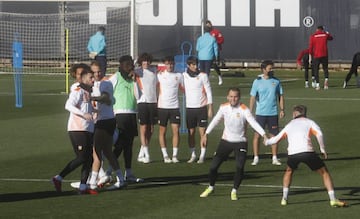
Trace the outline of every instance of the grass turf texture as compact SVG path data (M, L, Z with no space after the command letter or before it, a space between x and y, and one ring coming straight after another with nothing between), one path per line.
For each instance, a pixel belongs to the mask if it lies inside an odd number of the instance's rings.
M232 157L220 167L215 193L206 198L199 198L199 194L206 188L208 169L222 131L221 124L210 134L206 162L202 164L186 164L189 154L186 135L182 133L179 154L180 164L164 164L158 144L157 126L150 145L150 153L153 163L143 164L133 161L133 170L137 176L145 178L146 183L129 186L123 190L101 193L95 196L85 195L79 196L73 191L68 182L63 183L63 193L57 195L50 181L51 177L59 172L74 155L66 131L68 113L63 109L67 95L61 94L65 89L64 76L45 76L23 75L24 107L20 109L15 108L15 103L13 79L11 75L0 75L0 116L1 120L0 163L0 218L96 218L100 217L115 218L256 218L337 218L341 217L354 218L358 216L360 200L359 169L358 113L360 106L359 90L355 87L353 78L348 89L342 89L342 83L346 72L330 72L329 90L316 91L310 88L304 89L303 73L299 71L288 71L278 70L275 74L282 82L285 95L286 117L280 121L281 127L291 119L291 107L296 104L304 104L308 106L308 116L318 122L324 133L329 158L326 163L333 177L337 197L347 202L351 207L342 209L336 209L329 206L328 196L323 186L319 175L310 171L307 166L301 165L295 173L290 191L288 206L280 206L282 177L286 159L285 141L279 145L279 155L284 165L280 166L271 165L270 149L260 145L261 158L257 167L251 166L252 152L251 144L252 132L250 128L248 135L250 141L244 179L238 193L239 201L230 201L230 194L235 163ZM248 106L251 83L260 71L245 71L245 77L225 77L223 86L217 86L217 77L211 77L214 99L214 110L217 111L219 104L226 101L225 95L229 87L238 86L242 92L242 101ZM65 178L68 180L79 180L80 168ZM134 159L139 149L139 138L135 138L134 147ZM123 158L119 162L123 167ZM170 146L167 152L172 153Z

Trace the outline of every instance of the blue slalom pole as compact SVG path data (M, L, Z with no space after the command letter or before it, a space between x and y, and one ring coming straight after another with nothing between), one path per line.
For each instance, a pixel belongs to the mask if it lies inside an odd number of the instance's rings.
M180 133L182 133L183 134L188 132L188 130L186 124L186 98L184 93L182 96L182 101L180 110L181 116L181 122Z
M17 32L15 35L12 50L13 48L13 68L14 74L15 94L15 105L18 109L23 107L22 88L22 84L23 64L23 54L22 43L18 41L19 35Z

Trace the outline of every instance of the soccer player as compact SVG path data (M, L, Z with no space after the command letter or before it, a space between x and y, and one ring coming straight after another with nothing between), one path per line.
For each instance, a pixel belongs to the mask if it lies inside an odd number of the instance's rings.
M269 139L264 139L264 145L271 145L285 138L288 140L288 155L287 166L283 178L283 196L281 201L281 205L287 205L288 201L288 193L294 171L295 171L300 163L305 163L311 170L316 171L320 174L322 178L330 199L330 206L335 207L342 207L347 206L345 202L336 199L332 179L325 164L315 152L311 140L311 135L315 136L319 144L321 153L326 160L328 158L323 139L323 134L319 126L312 120L306 117L307 109L305 105L298 105L293 108L293 120L288 123L280 132L279 134Z
M87 181L93 160L92 157L92 140L94 128L93 118L92 115L93 109L90 98L92 87L94 83L94 78L93 73L86 68L81 72L81 81L77 88L72 90L71 91L65 105L65 109L70 112L67 129L76 157L76 158L69 162L60 173L52 178L53 183L57 192L61 192L61 183L64 177L81 165L82 165L80 185L79 190L79 194L97 194L96 190L87 189Z
M123 175L120 169L119 164L112 150L113 140L114 131L116 127L116 122L113 109L113 88L112 83L104 78L104 74L100 70L100 64L96 61L91 62L91 69L94 73L95 80L91 99L93 100L93 105L96 111L96 115L94 136L94 146L95 156L93 156L94 160L92 166L92 170L90 180L90 189L97 189L97 181L102 159L103 154L107 159L112 168L114 169L117 176L116 181L109 189L119 189L125 186Z
M164 58L163 62L165 66L165 70L161 71L157 74L159 90L158 101L159 141L161 149L163 155L164 163L178 163L179 161L177 158L178 149L180 136L179 137L180 116L179 101L178 96L179 90L184 91L183 77L181 73L174 73L174 58L170 56ZM166 146L166 134L167 124L169 120L170 122L172 133L172 145L173 149L172 158L171 160L168 154Z
M118 71L112 75L109 79L113 86L114 92L115 104L113 105L118 133L118 138L117 138L113 152L117 158L118 158L124 150L125 172L124 178L126 182L142 182L143 179L135 177L132 171L132 158L133 150L132 152L134 138L138 135L136 113L137 113L135 92L136 88L134 68L134 62L131 56L125 55L120 58L120 66ZM111 175L111 171L109 168L106 175Z
M310 59L312 60L313 65L313 69L316 82L316 90L320 90L319 79L319 67L321 63L324 71L325 80L324 83L324 89L328 89L328 80L329 76L328 67L328 51L327 42L334 39L333 38L332 36L329 32L325 31L323 26L318 26L316 31L315 33L311 35L310 39L309 48Z
M309 69L313 69L312 68L312 64L309 60L309 49L303 49L305 50L301 50L297 57L296 61L297 63L297 68L299 69L304 68L305 87L305 88L309 88L309 81L308 83L309 77ZM312 70L311 70L312 74L312 86L314 89L316 85L315 82L315 78Z
M81 81L81 72L85 69L89 71L90 69L90 68L87 64L81 63L73 65L71 69L70 70L70 74L72 78L74 78L75 81L74 82L71 86L70 91L77 88Z
M140 127L140 137L141 145L140 150L138 156L138 161L145 163L150 163L149 145L154 130L154 126L157 122L157 85L157 71L155 66L151 66L152 59L151 55L147 53L143 53L138 58L137 62L140 66L140 68L135 69L136 76L136 80L138 91L138 98L137 102L138 106L138 115Z
M196 160L195 145L195 141L196 127L198 127L200 138L204 135L208 122L208 118L211 118L213 114L212 97L212 93L210 83L207 74L203 72L199 72L197 65L198 61L196 57L190 56L187 60L187 70L183 73L185 90L186 100L186 119L188 131L188 142L190 150L191 156L187 162L192 163ZM199 159L196 163L203 163L205 158L206 149L206 145L201 145L201 150L200 154Z
M99 62L101 71L105 76L106 74L107 65L106 52L106 44L105 31L105 27L101 26L100 26L95 34L90 37L87 48L90 54L89 53L90 58L94 59Z
M269 131L271 136L275 135L279 132L278 123L278 101L280 109L279 115L281 119L285 116L284 110L284 101L283 92L281 84L279 80L272 75L274 74L273 70L274 63L269 60L264 60L261 65L261 69L263 74L258 76L253 82L250 93L250 101L249 108L252 113L256 102L256 109L255 113L257 122L265 129L266 125ZM253 149L254 157L253 161L250 165L257 165L259 161L259 141L260 135L256 132L254 132L253 143ZM277 146L275 143L272 147L272 165L281 165L280 161L277 158Z
M220 53L222 49L222 45L224 42L224 37L223 35L218 29L214 28L210 20L208 20L204 23L210 28L210 33L216 40L216 42L218 46L218 54L217 58L213 61L213 66L218 75L218 84L221 85L222 85L223 82L219 65L220 65Z
M359 80L358 78L358 74L357 70L360 65L360 52L358 52L354 54L352 62L351 67L348 74L347 74L343 84L343 88L346 88L348 83L351 78L351 77L354 73L357 79L358 80ZM359 87L359 83L358 81L358 85Z
M247 106L240 101L240 88L230 88L228 91L227 98L228 102L221 105L220 106L218 111L206 130L206 131L201 140L201 145L207 145L207 136L223 119L224 123L224 131L211 164L209 174L210 184L200 196L201 197L206 197L213 192L220 165L227 160L230 153L234 151L236 163L236 171L235 173L233 187L231 191L231 200L238 200L237 191L240 185L244 175L244 168L248 146L247 141L246 132L247 122L262 136L266 139L265 132L261 126L256 121Z

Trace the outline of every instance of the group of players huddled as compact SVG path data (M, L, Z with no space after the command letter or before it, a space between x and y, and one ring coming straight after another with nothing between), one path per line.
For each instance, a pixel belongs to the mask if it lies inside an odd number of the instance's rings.
M155 124L159 124L159 142L165 163L179 163L178 157L180 114L179 93L186 92L186 120L189 136L189 145L191 153L188 163L194 162L197 157L195 151L195 130L197 126L201 137L205 132L208 117L212 117L212 94L208 75L199 71L197 67L198 59L192 56L188 58L187 63L188 69L183 73L174 73L174 57L164 57L163 63L156 66L152 65L152 56L147 53L142 53L137 60L137 69L131 56L121 56L119 70L115 73L109 76L100 71L100 64L96 61L92 61L91 65L77 64L73 66L71 74L75 79L75 83L71 86L69 97L64 107L70 112L68 123L68 131L73 148L76 155L75 159L69 162L61 172L52 179L57 191L61 191L61 182L64 177L78 167L82 165L79 189L80 194L97 193L96 188L109 182L113 170L116 174L116 181L107 189L118 189L125 186L127 182L142 182L143 179L135 177L131 168L133 139L139 134L137 125L139 123L139 133L141 145L137 160L144 163L150 163L149 146L151 137L153 133ZM167 154L166 133L167 125L169 120L172 132L172 157ZM126 171L123 175L117 160L123 151ZM204 163L206 147L203 146L197 163ZM103 156L107 159L111 168L106 171L102 169Z

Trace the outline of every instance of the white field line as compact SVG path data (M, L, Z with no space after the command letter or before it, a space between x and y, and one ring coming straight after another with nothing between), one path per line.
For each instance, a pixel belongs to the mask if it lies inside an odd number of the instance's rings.
M241 184L240 187L248 187L265 188L283 188L282 185L267 185L245 184ZM291 189L321 189L324 187L320 187L304 186L295 186L291 185ZM226 184L216 183L215 187L216 186L225 187L233 187L233 184ZM199 185L207 186L210 184L206 183L199 183Z
M0 178L0 182L47 182L51 182L51 179L36 179L8 178ZM280 185L269 185L245 184L241 184L241 187L245 187L264 188L282 188L282 186ZM291 188L294 189L320 189L324 187L303 186L296 186L292 185ZM170 183L165 181L161 182L146 182L140 184L162 185L167 185ZM231 187L234 185L232 184L227 184L217 183L216 186L225 187ZM63 180L63 182L69 182L67 183L76 182L79 180ZM206 186L209 184L207 183L199 183L198 185Z

